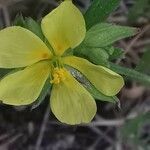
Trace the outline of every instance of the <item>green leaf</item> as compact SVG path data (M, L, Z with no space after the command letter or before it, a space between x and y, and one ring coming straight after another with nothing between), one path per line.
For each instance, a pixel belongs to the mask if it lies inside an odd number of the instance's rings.
M124 75L129 79L137 81L145 85L150 86L150 76L146 75L135 70L123 67L112 63L110 63L110 69L122 75Z
M17 15L13 23L13 26L20 26L25 28L26 27L26 23L22 15L23 14L17 14Z
M82 44L78 46L78 47L74 49L73 54L76 56L84 58L97 65L101 65L107 67L109 67L109 60L113 60L118 58L123 57L123 50L119 48L115 48L112 46L105 47L101 48L88 47L82 43Z
M108 61L109 55L106 51L105 49L101 48L87 47L83 44L80 45L80 46L75 49L74 50L74 55L84 58L95 64L103 65L104 66L108 66Z
M33 102L31 109L34 109L38 107L45 99L45 98L50 91L51 89L51 85L49 81L50 80L47 80L41 92L39 97L38 98L35 102L34 104Z
M33 32L35 34L43 40L45 39L41 28L40 24L31 18L29 17L30 18L25 18L26 24L26 28Z
M114 52L113 52L111 56L110 54L109 60L114 60L118 58L122 58L124 55L123 56L124 52L122 49L118 48L114 48Z
M20 26L29 30L38 36L41 40L45 41L45 37L44 36L41 28L40 23L37 22L30 17L26 17L25 20L22 15L18 15L15 20L13 24L13 25L18 26Z
M102 48L105 49L106 52L110 55L112 55L113 54L115 49L114 48L113 46L107 46Z
M93 0L92 4L91 5L85 14L85 19L87 27L87 29L91 28L94 25L98 23L106 21L107 18L110 14L112 12L117 8L118 5L119 7L120 0Z
M87 33L85 39L74 51L74 55L82 57L89 60L90 61L95 64L106 66L109 66L109 64L108 60L113 60L115 59L123 56L123 51L117 48L114 48L112 45L114 42L123 38L131 36L136 34L137 33L137 29L135 28L120 26L118 26L106 23L101 23L92 27Z
M123 135L123 138L128 139L130 141L131 141L136 144L144 145L145 147L145 144L141 142L145 142L140 139L141 134L140 136L141 132L140 134L141 129L143 126L145 124L149 122L150 122L150 112L146 112L148 113L141 114L135 118L131 120L126 121L124 125L122 126L121 131L122 134L120 135Z
M138 31L137 28L128 27L115 25L106 23L101 23L99 24L98 24L92 27L87 33L84 41L83 41L86 46L91 47L104 47L108 46L121 39L132 36L136 34L137 34Z
M146 50L142 58L136 68L137 71L148 74L149 76L150 74L150 48L146 49Z

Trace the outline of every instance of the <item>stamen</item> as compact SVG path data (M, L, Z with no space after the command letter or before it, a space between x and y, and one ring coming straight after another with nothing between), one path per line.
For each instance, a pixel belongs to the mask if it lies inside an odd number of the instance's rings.
M50 83L59 84L60 82L65 80L65 70L61 68L57 68L59 67L55 68L54 67L52 75L53 79L53 80L50 81Z

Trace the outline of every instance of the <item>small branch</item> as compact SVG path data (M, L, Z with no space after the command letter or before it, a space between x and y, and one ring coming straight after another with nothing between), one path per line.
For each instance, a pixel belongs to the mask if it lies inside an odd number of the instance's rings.
M107 140L112 146L114 142L115 142L112 138L108 136L106 132L108 131L104 132L100 130L99 129L98 127L94 126L88 126L91 130L98 134L101 138L102 139L103 139Z
M12 143L16 142L19 138L23 136L23 135L24 134L20 133L16 135L15 135L7 140L2 144L0 144L0 150L5 150L9 149L9 147Z
M148 26L145 26L141 32L132 40L126 49L125 53L124 54L128 53L132 48L133 46L141 36L143 36L144 33L149 30L150 26L150 25L146 25Z
M141 36L143 36L143 34L144 34L149 30L150 26L150 25L146 25L140 33L131 41L124 52L124 55L126 55L132 48ZM116 64L119 64L121 62L122 58L121 58L117 60Z
M123 119L118 119L114 120L106 120L94 121L89 124L86 125L85 123L85 126L120 126L124 124L125 120ZM81 124L81 126L82 126L82 125Z
M42 123L40 132L36 143L35 150L40 150L40 148L44 135L46 128L46 127L48 120L50 112L50 109L49 104L48 106L45 113L44 118Z
M125 119L121 119L107 120L101 119L101 120L90 122L92 123L86 124L80 124L76 126L88 127L91 126L89 127L103 126L110 126L110 127L114 126L114 127L123 125L125 121ZM52 121L48 124L59 125L68 126L68 125L58 122L54 121Z

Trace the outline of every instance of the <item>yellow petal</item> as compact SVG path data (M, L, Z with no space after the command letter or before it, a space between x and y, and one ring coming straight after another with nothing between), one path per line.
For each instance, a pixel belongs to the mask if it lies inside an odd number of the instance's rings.
M51 53L49 49L47 47L42 40L34 34L28 30L20 27L12 26L14 27L9 27L5 29L0 31L0 68L11 68L24 67L32 64L41 60L47 59L51 57Z
M99 91L108 96L113 96L117 94L123 86L124 85L124 81L122 77L118 74L112 71L111 70L104 67L95 65L84 59L77 57L65 57L64 59L64 63L73 67L74 68L75 68L85 75L87 78Z
M96 109L96 104L94 100L91 95L87 92L85 88L81 85L67 72L66 73L66 79L60 83L58 84L54 84L51 95L51 98L50 103L52 111L58 120L64 123L74 125L74 124L87 123L91 121L95 115L97 108Z
M48 63L46 62L40 62L31 66L24 69L25 70L18 71L7 76L0 81L0 99L3 103L11 105L26 105L31 103L35 101L38 97L49 75L50 70L48 69L50 68Z
M83 16L79 10L72 4L72 1L64 1L55 9L45 17L42 21L42 28L43 32L47 38L49 42L55 51L57 55L59 55L63 54L63 52L69 48L73 48L80 44L84 38L85 36L86 31L85 22Z

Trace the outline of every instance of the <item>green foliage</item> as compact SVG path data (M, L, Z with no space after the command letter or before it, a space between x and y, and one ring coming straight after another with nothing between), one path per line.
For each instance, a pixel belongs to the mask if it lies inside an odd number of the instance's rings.
M118 59L116 58L121 58L125 55L123 55L124 53L122 49L120 48L114 48L114 50L112 54L112 56L111 54L109 58L110 62L112 60Z
M35 34L43 40L44 40L44 36L42 31L41 28L40 24L35 21L31 18L25 18L26 24L26 28L33 32Z
M135 144L140 145L144 147L146 148L144 149L148 148L148 140L147 143L145 138L145 140L143 139L142 141L141 137L141 133L139 132L143 131L141 129L143 126L144 125L148 123L150 123L150 112L149 112L142 114L133 119L126 122L121 129L121 131L123 138L128 139L131 143L131 141ZM147 140L150 139L150 135L148 138L147 136ZM149 147L150 149L150 144Z
M29 17L23 18L23 16L22 15L18 15L17 17L16 15L16 18L13 24L13 25L18 26L20 26L29 30L35 34L44 41L45 39L45 38L41 29L40 23L36 22L36 21Z
M133 23L136 22L139 17L143 16L148 18L149 20L150 18L150 1L148 0L136 0L135 4L134 5L130 10L128 16L128 18L129 22Z
M74 50L74 55L76 55L76 56L84 58L97 65L101 65L104 66L109 67L109 61L114 60L118 58L123 57L123 50L119 48L115 48L111 46L105 47L103 48L99 47L101 48L88 47L83 44L80 45L80 46L75 49Z
M128 27L115 25L106 23L102 23L98 24L94 26L87 32L84 42L85 45L89 47L103 47L108 46L121 39L132 36L136 34L137 34L138 31L137 28Z
M85 39L81 44L81 45L77 47L74 51L74 55L82 57L86 59L87 59L93 63L98 65L102 65L108 67L112 70L127 77L128 78L139 82L146 85L150 86L150 77L137 71L119 66L111 63L109 63L109 61L122 57L123 57L123 52L121 49L110 46L112 44L116 41L121 39L127 37L134 35L137 33L137 29L135 28L119 26L114 25L105 23L101 23L92 27L87 33ZM146 54L147 55L143 57L148 61L147 64L143 63L145 64L142 65L148 66L149 62L149 56Z
M108 66L108 63L109 55L105 49L101 48L88 47L83 44L81 45L75 49L74 50L74 55L81 57L82 57L89 60L91 62L95 64L99 64L104 66Z
M98 23L106 21L107 18L110 14L112 12L116 9L120 2L120 0L93 0L92 4L91 5L85 14L85 19L87 27L87 29L89 29L94 25Z
M123 67L112 63L110 63L110 69L120 74L125 76L129 79L137 81L145 85L150 86L150 76L146 75L135 70Z
M149 76L150 74L150 48L147 48L144 54L137 67L136 68L137 71L148 74Z
M25 28L26 24L26 23L23 16L21 15L23 14L18 14L15 19L13 23L14 26L20 26Z
M105 66L109 66L109 62L107 61L116 59L122 57L123 51L117 48L115 48L112 46L110 45L112 44L116 41L120 40L120 39L134 35L137 33L137 29L135 28L119 26L106 23L101 23L94 26L88 31L84 40L74 51L74 55L82 57L87 59L93 63L96 64Z

